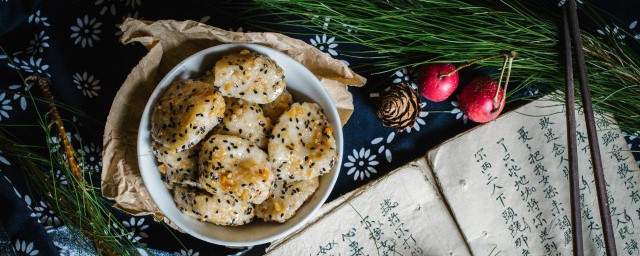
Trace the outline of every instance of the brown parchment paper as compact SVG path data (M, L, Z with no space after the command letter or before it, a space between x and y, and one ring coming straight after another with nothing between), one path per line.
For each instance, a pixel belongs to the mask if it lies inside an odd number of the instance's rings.
M152 214L159 220L167 221L156 207L144 185L138 167L136 145L139 122L144 108L149 97L158 83L166 73L181 61L192 54L209 47L225 43L244 42L263 45L283 52L302 64L315 74L327 90L336 105L343 125L347 121L354 109L352 98L346 86L363 86L366 80L339 61L300 40L294 39L278 33L247 33L227 31L193 21L160 20L153 22L128 18L120 27L123 32L121 40L124 44L138 42L145 46L149 51L133 69L117 93L111 108L106 122L103 145L103 163L101 188L104 196L116 201L116 207L134 215L147 215Z

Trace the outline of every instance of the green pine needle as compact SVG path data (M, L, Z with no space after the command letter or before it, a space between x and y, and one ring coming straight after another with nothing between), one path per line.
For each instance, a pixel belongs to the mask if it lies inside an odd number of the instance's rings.
M387 0L383 1L355 0L346 1L338 0L258 0L253 11L268 10L268 14L255 14L247 19L258 26L285 25L330 34L351 43L364 45L368 50L350 53L354 57L366 59L363 64L377 72L395 71L403 67L414 67L425 63L440 62L462 63L495 54L503 50L518 51L518 57L514 60L511 80L522 88L532 82L541 82L549 85L542 90L545 95L564 90L565 82L562 59L560 9L554 10L542 3L526 0L477 1L443 0ZM608 38L602 39L583 29L582 38L594 107L600 111L612 114L623 130L635 131L640 129L640 58L630 47ZM583 23L590 22L599 23L603 20L595 12L594 8L587 5L580 5L581 9L587 16ZM501 67L501 58L479 63L479 66ZM372 59L372 52L380 56ZM326 18L330 22L325 26Z

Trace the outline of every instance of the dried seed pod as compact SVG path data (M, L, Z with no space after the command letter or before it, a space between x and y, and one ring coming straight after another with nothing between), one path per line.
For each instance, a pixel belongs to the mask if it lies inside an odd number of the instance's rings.
M377 115L381 120L385 126L396 129L399 133L400 132L407 127L414 124L420 112L421 98L417 90L413 88L408 84L404 83L392 85L389 89L381 98L378 106Z

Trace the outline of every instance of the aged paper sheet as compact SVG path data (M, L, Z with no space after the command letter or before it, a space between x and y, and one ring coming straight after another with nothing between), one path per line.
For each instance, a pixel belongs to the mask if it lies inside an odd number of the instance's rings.
M333 210L325 212L324 216L317 219L300 232L289 237L268 251L268 255L470 255L469 251L444 203L439 196L429 177L429 170L425 159L419 159L348 195L350 199L333 201L330 206Z
M503 116L494 122L484 125L450 140L429 153L428 158L439 186L456 219L474 255L571 255L571 234L566 125L564 108L556 102L538 100ZM639 255L638 244L640 240L640 175L637 164L628 149L623 136L615 125L600 119L597 124L600 145L618 253L622 255ZM596 191L590 163L589 150L583 113L577 113L577 129L582 215L585 255L604 255L604 246L596 199Z

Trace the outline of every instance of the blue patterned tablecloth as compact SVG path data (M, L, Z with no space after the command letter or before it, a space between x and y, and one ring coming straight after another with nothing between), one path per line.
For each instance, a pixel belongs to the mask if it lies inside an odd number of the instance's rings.
M55 98L87 113L92 118L84 118L63 110L63 117L75 125L81 134L83 146L77 150L86 160L97 179L101 168L102 139L104 124L114 96L128 74L147 51L140 44L124 45L119 42L120 33L117 25L127 17L143 18L148 20L167 19L189 19L236 31L259 31L240 22L234 11L230 12L214 1L170 1L112 0L68 1L34 1L0 0L0 45L7 53L0 53L0 124L15 124L34 123L34 110L24 93L32 89L31 85L23 85L14 68L25 74L40 74L52 79ZM355 112L344 128L345 150L340 176L331 197L334 198L368 182L421 155L437 144L473 126L460 111L455 97L437 104L423 99L421 114L415 124L402 133L383 127L374 114L375 104L381 88L392 83L412 82L412 70L402 69L390 74L376 75L361 73L369 79L367 87L349 89L354 96ZM0 220L7 237L0 228L0 240L4 240L20 255L91 255L77 250L77 243L69 240L69 232L49 206L39 199L31 196L19 169L4 157L0 148ZM186 247L179 245L163 225L157 223L150 217L132 217L114 209L114 215L133 233L127 238L147 245L155 254L208 255L242 254L243 250L231 249L206 243L184 234L176 234ZM620 0L614 1L594 0L591 2L614 14L617 19L606 26L593 29L603 36L615 35L620 40L640 39L640 29L637 25L640 8L640 1ZM320 32L314 35L291 34L349 65L357 64L360 60L350 58L342 54L359 46L343 43L331 34ZM31 129L22 129L17 134L26 142L41 146L46 139L55 145L60 140L56 137L32 136ZM628 131L626 138L630 148L638 150L640 146L640 131ZM74 133L69 135L74 144L79 144L80 135ZM566 0L543 2L553 8ZM619 26L632 32L629 36L619 33ZM326 26L338 26L331 20L325 18ZM56 178L62 183L66 179L58 172ZM468 77L463 71L461 84ZM258 246L252 253L261 252Z

